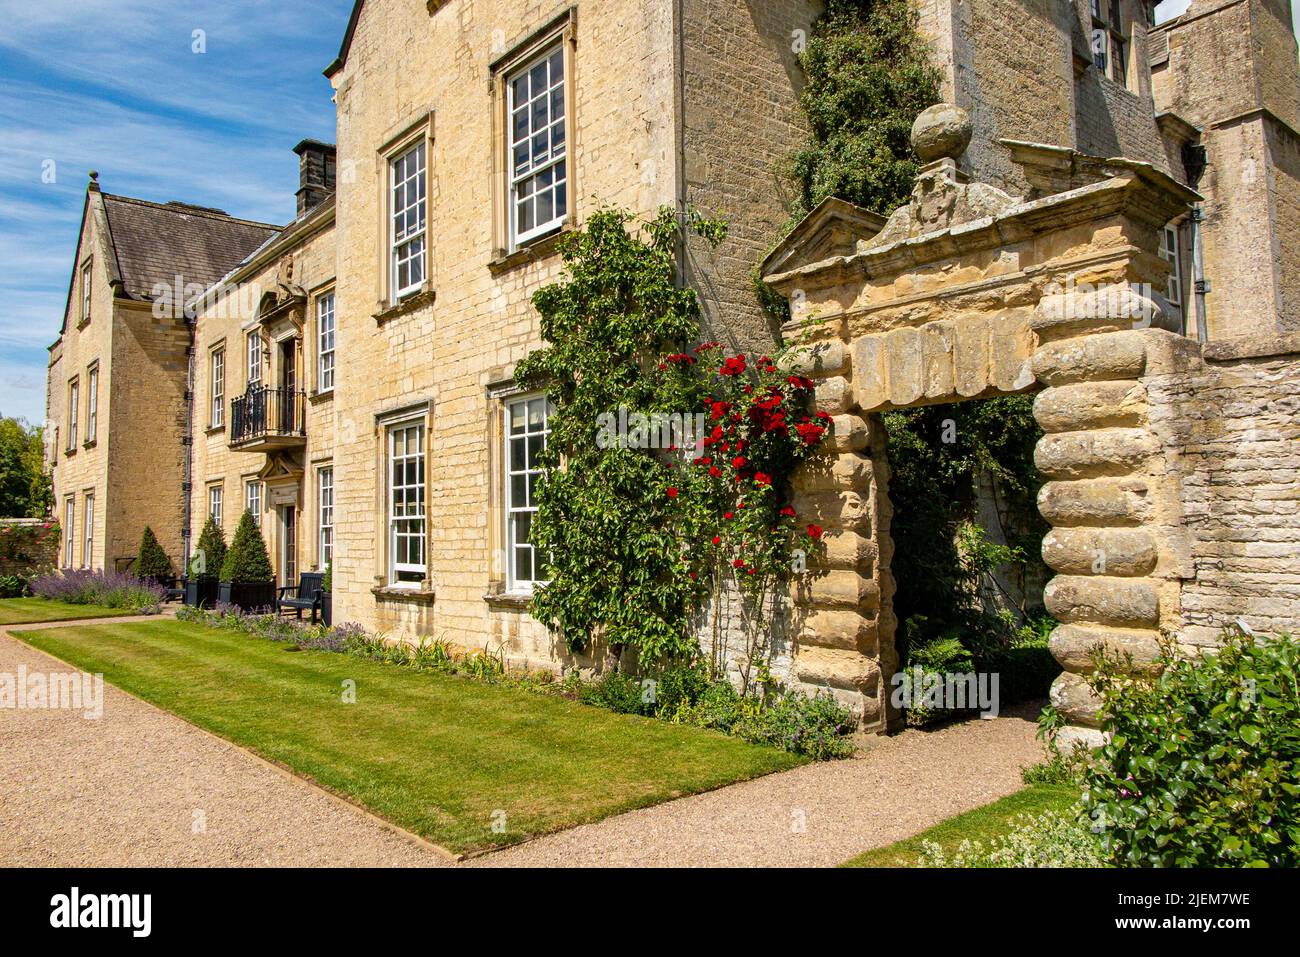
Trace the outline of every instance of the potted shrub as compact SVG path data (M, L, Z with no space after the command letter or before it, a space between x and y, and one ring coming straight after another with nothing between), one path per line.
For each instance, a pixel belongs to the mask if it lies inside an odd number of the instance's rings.
M201 532L194 555L191 560L185 587L185 604L197 607L214 607L218 597L218 582L227 551L224 535L212 516L209 516Z
M332 561L326 563L322 585L321 622L327 626L332 626Z
M251 512L245 509L222 566L218 591L218 600L236 606L246 611L274 607L275 599L274 576L263 538Z
M147 525L144 530L136 562L135 573L142 580L160 585L166 588L172 587L175 579L175 574L170 560L162 548L151 528Z

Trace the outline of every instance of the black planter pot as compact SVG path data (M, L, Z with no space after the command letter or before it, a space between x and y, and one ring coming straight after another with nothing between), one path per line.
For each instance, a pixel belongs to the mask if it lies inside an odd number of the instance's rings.
M326 626L332 626L332 596L330 592L322 592L322 601L320 614L322 623Z
M217 601L236 606L246 612L274 610L276 591L274 582L224 582L219 582Z
M186 579L184 586L184 604L195 607L213 608L218 600L218 581L211 579Z

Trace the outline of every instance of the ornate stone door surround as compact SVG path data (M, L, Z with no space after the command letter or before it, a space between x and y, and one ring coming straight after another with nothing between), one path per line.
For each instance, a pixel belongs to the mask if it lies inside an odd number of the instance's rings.
M885 730L897 721L889 682L897 668L886 453L875 412L909 406L980 398L1040 388L1034 414L1045 433L1034 458L1047 480L1038 507L1053 528L1043 542L1044 561L1057 573L1045 590L1047 609L1061 621L1050 644L1066 671L1054 684L1052 698L1070 723L1066 738L1096 739L1095 705L1085 683L1089 649L1098 644L1131 652L1139 664L1151 660L1160 629L1178 630L1178 587L1189 572L1176 479L1147 414L1144 377L1176 367L1199 351L1197 345L1168 330L1155 290L1164 290L1167 266L1159 255L1159 229L1197 196L1150 165L1117 160L1089 164L1088 182L1029 202L965 179L958 164L970 138L970 121L961 109L942 103L920 115L912 131L914 148L924 164L911 198L874 236L860 235L851 253L825 256L827 244L817 230L807 230L769 255L763 277L791 302L785 340L800 344L791 367L815 379L817 407L833 415L833 454L796 477L796 509L828 531L826 561L795 590L793 679L807 690L827 690L860 713L866 730ZM1072 168L1070 151L1041 147L1037 155Z

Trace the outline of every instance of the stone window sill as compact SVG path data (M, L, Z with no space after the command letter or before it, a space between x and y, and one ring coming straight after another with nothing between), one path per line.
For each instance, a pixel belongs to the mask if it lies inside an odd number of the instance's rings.
M390 586L374 586L371 590L377 601L390 601L429 604L433 603L436 592L432 589L399 588Z
M532 593L515 593L499 591L486 593L483 597L484 601L490 606L503 609L526 611L532 597Z
M77 451L76 447L70 447L65 449L65 457L71 457L75 455Z
M565 235L576 231L576 227L566 224L555 231L532 240L528 243L512 252L499 255L488 263L488 267L493 275L497 276L530 263L542 261L558 254L558 244Z
M225 432L225 425L217 425L215 426L210 426L205 429L205 435L211 436Z
M86 449L91 449L97 445L97 440L91 439L84 442L82 447Z
M437 291L427 288L404 298L395 304L374 313L372 317L378 325L382 325L392 320L434 303Z
M332 400L334 396L334 389L322 391L313 391L308 395L308 399L313 405L327 400Z

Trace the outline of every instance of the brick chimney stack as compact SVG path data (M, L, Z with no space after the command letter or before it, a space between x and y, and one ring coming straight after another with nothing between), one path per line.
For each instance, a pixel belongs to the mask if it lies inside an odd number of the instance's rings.
M300 185L297 191L297 216L301 216L322 201L335 187L336 146L313 139L303 139L293 150L300 158Z

